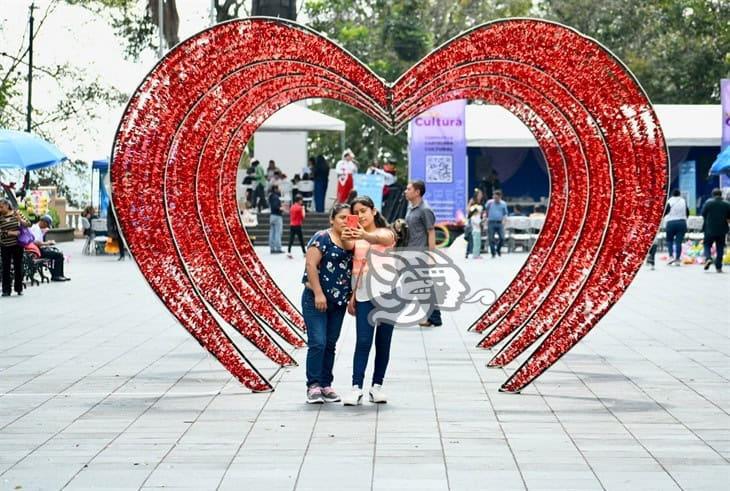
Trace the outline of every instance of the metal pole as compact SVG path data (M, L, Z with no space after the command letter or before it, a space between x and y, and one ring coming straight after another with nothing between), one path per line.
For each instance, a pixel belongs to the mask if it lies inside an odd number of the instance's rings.
M29 8L29 43L28 78L27 112L26 117L26 130L29 134L32 129L32 90L33 68L34 17L33 16L33 10L36 8L33 1ZM26 190L30 188L30 172L26 171L21 189L22 194L24 195Z
M33 48L34 22L33 11L35 8L33 1L29 8L30 13L29 18L29 32L30 30L29 44L28 79L27 111L26 118L26 131L31 133L32 125L32 89L33 67Z
M160 59L164 55L165 49L164 26L164 0L158 0L158 21L159 39L159 43L158 56Z

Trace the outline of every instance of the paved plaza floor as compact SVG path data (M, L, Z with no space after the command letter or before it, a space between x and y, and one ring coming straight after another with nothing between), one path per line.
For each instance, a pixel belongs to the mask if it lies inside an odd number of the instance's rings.
M520 395L498 393L498 387L520 363L501 369L485 368L491 351L474 348L481 337L465 330L480 313L474 304L444 315L445 324L438 328L396 328L386 386L390 403L347 408L340 405L306 406L305 399L304 349L295 352L301 366L276 373L274 393L249 394L177 324L148 287L133 262L109 257L83 257L79 241L65 246L71 282L30 288L24 297L0 298L0 489L135 489L316 490L639 489L730 489L730 275L703 271L700 266L672 268L660 262L655 271L643 269L622 299L585 340ZM460 262L474 286L503 290L526 256L519 253L492 260ZM258 250L286 293L298 304L303 261ZM335 368L335 387L344 392L349 383L354 343L354 321L348 316L344 325ZM262 371L273 374L273 367L262 361Z

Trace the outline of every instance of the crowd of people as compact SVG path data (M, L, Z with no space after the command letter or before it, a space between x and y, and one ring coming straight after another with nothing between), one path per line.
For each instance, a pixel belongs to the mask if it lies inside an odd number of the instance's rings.
M26 273L28 272L27 261L35 267L46 267L50 272L50 282L65 282L70 280L64 273L65 256L55 246L55 241L46 239L46 235L53 225L53 218L49 215L42 215L34 225L22 215L19 210L14 208L10 200L2 198L0 202L0 254L2 258L2 297L9 297L14 291L18 296L22 295L25 288Z
M703 264L705 272L714 264L716 272L722 273L725 244L727 235L730 230L728 223L730 219L730 202L724 199L720 188L715 188L712 192L711 197L703 204L700 214L703 219ZM674 189L665 206L664 217L664 232L669 254L667 265L680 266L682 262L682 251L685 235L688 230L689 207L679 189ZM651 247L646 261L653 269L656 262L655 258L659 243L659 234Z

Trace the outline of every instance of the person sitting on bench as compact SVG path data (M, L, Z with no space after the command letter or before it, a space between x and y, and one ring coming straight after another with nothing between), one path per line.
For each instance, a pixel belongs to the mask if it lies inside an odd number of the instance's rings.
M64 255L54 247L55 241L45 241L45 235L52 225L52 218L48 215L43 215L36 224L33 225L30 230L35 239L34 243L39 247L41 253L41 257L47 259L51 260L52 264L51 273L51 281L58 282L68 281L71 279L64 276Z

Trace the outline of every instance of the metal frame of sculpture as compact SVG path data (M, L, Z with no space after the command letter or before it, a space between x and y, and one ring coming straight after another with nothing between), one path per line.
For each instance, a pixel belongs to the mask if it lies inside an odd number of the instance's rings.
M384 81L342 48L314 31L292 22L268 18L248 18L219 24L188 39L170 51L144 79L132 97L121 120L114 144L111 174L114 207L126 242L148 283L182 325L245 386L255 391L272 390L272 384L241 353L215 318L219 316L281 367L296 364L282 344L303 347L303 319L270 277L257 256L242 225L236 204L236 168L244 145L267 118L287 104L307 98L330 98L356 107L392 133L402 130L410 119L434 105L454 99L480 99L507 108L532 130L545 157L550 177L550 205L542 231L523 267L502 295L470 329L488 333L478 345L487 349L512 336L488 365L505 366L547 333L544 340L500 389L518 393L579 342L623 294L643 262L661 220L668 177L668 154L658 122L647 96L625 66L599 43L559 24L533 19L511 19L492 22L465 32L431 53L392 84Z

